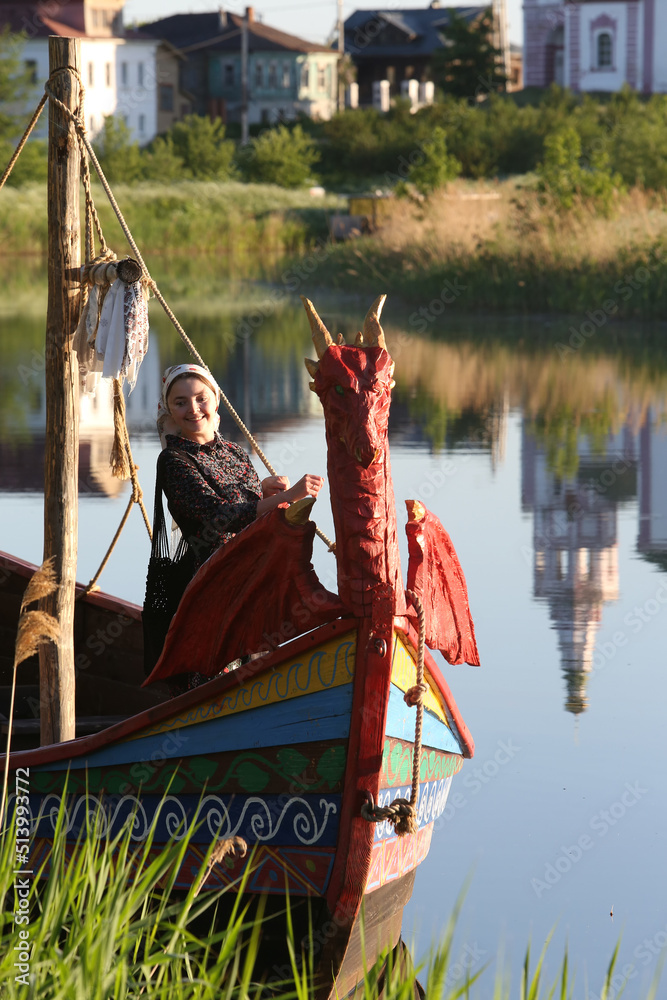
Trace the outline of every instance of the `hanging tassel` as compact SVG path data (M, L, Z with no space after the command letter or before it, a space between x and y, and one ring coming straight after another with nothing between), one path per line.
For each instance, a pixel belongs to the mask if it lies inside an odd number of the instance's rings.
M128 480L131 476L131 471L127 455L126 443L127 437L127 430L125 420L125 404L120 379L113 379L114 401L114 439L110 461L113 476L122 480Z

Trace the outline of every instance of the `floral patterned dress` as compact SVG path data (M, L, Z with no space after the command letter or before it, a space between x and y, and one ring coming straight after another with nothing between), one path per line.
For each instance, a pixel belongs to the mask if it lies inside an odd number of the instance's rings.
M247 455L241 446L216 434L215 440L206 444L198 444L187 439L171 435L166 436L167 446L158 457L158 474L171 514L194 553L197 569L221 545L256 518L257 504L262 497L260 481Z
M166 435L167 446L158 457L158 480L166 497L169 510L195 557L195 569L199 568L213 552L256 518L257 504L262 497L260 481L247 455L240 445L224 439L218 433L211 443L200 444L172 435ZM197 671L170 685L174 695L198 686L210 679Z

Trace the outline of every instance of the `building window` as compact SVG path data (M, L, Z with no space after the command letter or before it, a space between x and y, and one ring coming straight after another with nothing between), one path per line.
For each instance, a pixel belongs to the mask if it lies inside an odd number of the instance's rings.
M144 81L144 66L143 62L140 62L137 67L138 79L138 85L143 87Z
M91 115L89 119L89 131L91 134L94 133L95 127L95 119L93 115Z
M261 120L261 124L265 125L269 124L270 120L270 116L269 109L265 108L262 108L260 114Z
M233 63L226 63L224 66L224 87L233 87L235 82L235 68Z
M597 64L598 68L608 68L612 66L612 35L607 32L603 32L598 35L597 42Z
M159 84L159 107L160 111L171 112L174 110L174 87L170 84Z
M318 65L318 90L326 90L326 70L324 65Z
M92 19L93 27L97 28L100 24L100 12L95 9L92 12Z
M112 70L111 63L107 62L105 65L105 78L106 86L110 87L112 83Z
M127 86L128 82L128 63L124 60L121 64L121 82L122 86Z
M138 131L142 136L145 132L145 114L139 114L138 119Z
M88 86L94 86L94 64L91 60L88 64Z
M255 86L260 88L263 87L263 65L260 61L255 64Z
M301 86L307 89L310 85L309 63L304 63L301 70Z
M36 60L25 60L25 67L26 73L29 83L33 85L37 83L37 64Z
M273 89L277 89L277 67L275 63L271 63L269 66L268 75L268 84L269 88Z
M282 68L282 85L283 89L289 89L291 83L291 79L290 66L288 63L283 63Z

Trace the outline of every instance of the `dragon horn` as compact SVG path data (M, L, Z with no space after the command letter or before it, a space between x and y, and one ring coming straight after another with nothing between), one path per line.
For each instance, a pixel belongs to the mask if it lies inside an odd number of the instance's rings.
M383 294L376 299L368 311L364 321L363 332L363 339L365 344L369 346L378 346L386 351L386 344L383 330L380 324L380 318L383 306L387 296Z
M305 308L310 324L313 342L319 360L322 358L327 348L334 343L332 338L324 324L317 313L311 301L304 296L300 296Z

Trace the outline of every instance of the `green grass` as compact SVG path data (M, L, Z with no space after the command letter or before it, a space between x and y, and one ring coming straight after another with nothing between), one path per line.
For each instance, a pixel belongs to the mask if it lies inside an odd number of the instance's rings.
M275 1000L309 1000L314 994L308 961L300 962L288 913L284 956L293 971L289 981L261 988L261 970L255 966L262 920L250 921L237 894L224 922L218 916L225 889L173 896L173 883L193 830L188 830L180 841L173 840L151 861L148 856L156 826L139 846L133 843L129 825L110 841L99 836L102 819L92 810L74 851L65 850L65 812L60 810L47 879L31 879L29 924L15 924L14 830L10 828L0 844L0 899L4 901L0 939L0 997L6 1000L30 997L40 1000L194 1000L246 1000L270 996ZM554 981L548 982L543 968L551 934L546 939L533 968L529 944L516 990L499 960L495 975L486 966L454 984L448 971L454 962L453 941L462 902L459 898L441 939L424 968L417 970L429 1000L488 997L499 1000L571 1000L574 984L567 948ZM396 962L391 955L368 968L359 1000L375 1000L380 977L385 977L385 1000L411 1000L414 973L404 961ZM18 932L27 927L31 949L29 986L16 982ZM611 986L618 953L617 945L599 995L602 1000L611 1000ZM657 977L645 999L655 1000Z
M262 264L271 256L300 253L328 234L327 214L339 204L337 196L312 197L306 189L291 191L265 184L247 185L236 182L183 181L176 184L163 185L148 182L135 185L119 185L114 188L114 195L143 254L217 254L234 260L238 266L249 263ZM45 186L32 184L21 188L4 188L0 195L0 243L3 255L20 254L47 254L47 211ZM102 188L93 184L93 194L107 242L120 256L126 252L127 245Z

